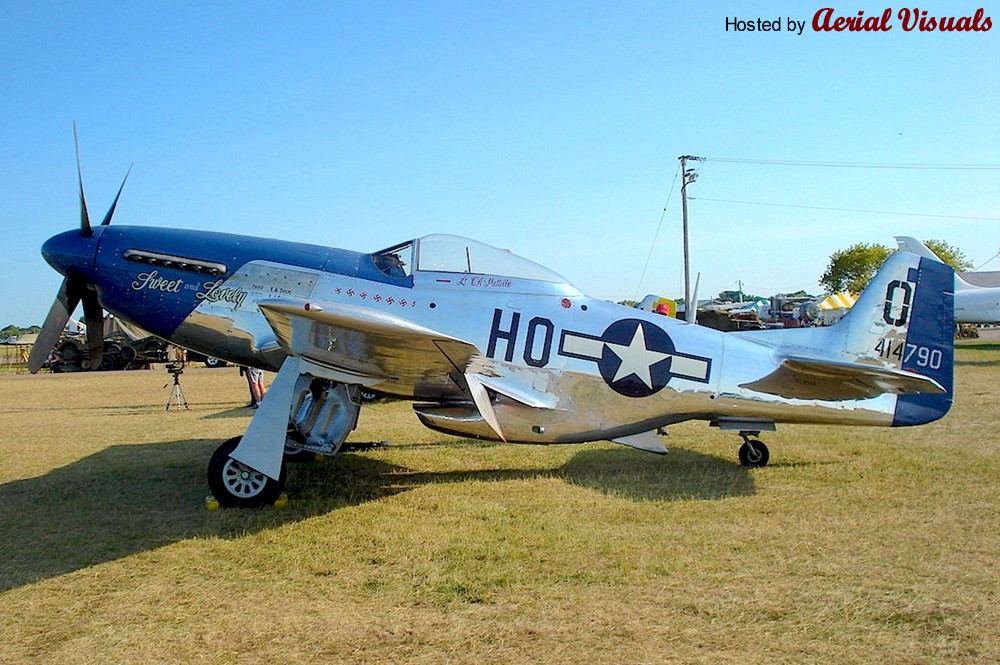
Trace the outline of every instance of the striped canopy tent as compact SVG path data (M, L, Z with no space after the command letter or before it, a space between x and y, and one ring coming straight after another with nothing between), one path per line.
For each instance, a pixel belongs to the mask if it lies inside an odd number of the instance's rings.
M825 311L841 309L850 309L858 298L848 291L838 293L833 294L820 301L819 306L821 310Z

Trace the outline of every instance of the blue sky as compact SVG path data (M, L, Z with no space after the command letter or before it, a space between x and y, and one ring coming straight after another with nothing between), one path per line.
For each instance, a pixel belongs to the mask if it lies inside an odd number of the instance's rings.
M850 169L731 163L718 158L876 163L1000 165L1000 7L985 6L996 27L985 33L907 33L898 24L888 33L816 33L807 25L824 3L738 2L291 2L29 3L0 0L0 219L5 233L0 249L0 325L41 323L62 278L42 261L38 249L47 237L79 225L72 124L78 122L86 190L92 218L101 219L130 163L135 163L114 223L220 230L370 251L427 233L456 233L501 246L553 268L590 295L617 300L653 292L675 297L682 292L679 194L673 191L656 244L652 244L682 153L708 157L690 191L692 272L702 272L701 296L737 287L764 295L801 289L815 291L831 252L861 241L893 245L893 234L947 240L980 265L1000 251L1000 170ZM806 20L806 32L726 32L726 17ZM920 5L932 15L971 15L981 5L939 1ZM890 5L863 2L838 8L843 15L877 15ZM894 215L727 203L719 200L905 213ZM639 277L652 245L652 261L640 286Z

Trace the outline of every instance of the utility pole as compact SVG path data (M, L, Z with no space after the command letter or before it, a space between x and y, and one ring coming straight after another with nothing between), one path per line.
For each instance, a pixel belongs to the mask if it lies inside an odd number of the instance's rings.
M688 155L683 155L678 158L680 161L682 177L681 195L682 201L682 223L683 247L684 288L685 316L690 312L691 302L689 255L688 224L687 205L686 186L696 181L697 173L694 168L688 169L686 165L687 161L704 162L705 158Z

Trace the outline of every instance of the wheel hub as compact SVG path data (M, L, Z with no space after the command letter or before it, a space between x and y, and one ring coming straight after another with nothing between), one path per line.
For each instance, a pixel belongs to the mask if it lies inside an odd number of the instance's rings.
M228 491L240 498L251 498L261 493L269 480L266 476L236 460L230 458L223 467L223 481Z

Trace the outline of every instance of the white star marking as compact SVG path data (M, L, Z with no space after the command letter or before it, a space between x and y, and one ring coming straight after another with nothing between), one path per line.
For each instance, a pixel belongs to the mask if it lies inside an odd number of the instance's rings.
M650 367L663 360L672 357L670 354L649 350L646 346L642 325L637 325L632 340L628 346L605 342L609 349L622 361L612 382L613 383L632 374L636 375L648 388L653 389Z

